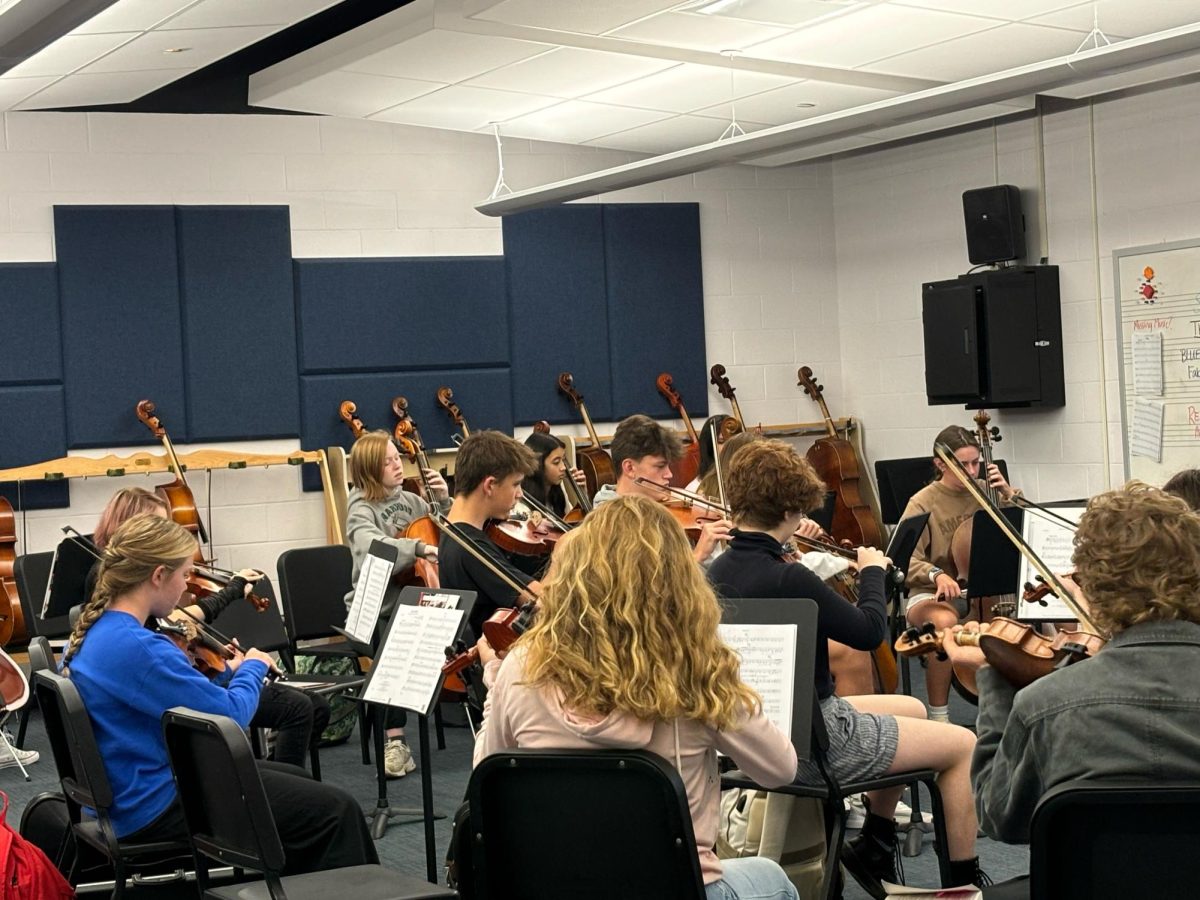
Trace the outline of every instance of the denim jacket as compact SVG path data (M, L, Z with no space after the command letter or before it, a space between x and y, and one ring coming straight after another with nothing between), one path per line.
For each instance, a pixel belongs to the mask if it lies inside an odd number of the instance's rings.
M1116 635L1098 655L1055 672L1018 692L989 666L978 672L980 695L977 744L972 765L972 776L981 831L995 839L1011 843L1028 843L1032 813L1041 796L1054 786L1075 779L1135 779L1200 781L1200 624L1168 621L1139 624Z

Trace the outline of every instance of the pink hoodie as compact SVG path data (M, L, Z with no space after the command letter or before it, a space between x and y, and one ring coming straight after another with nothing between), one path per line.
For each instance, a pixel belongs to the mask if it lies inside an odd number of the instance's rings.
M563 708L557 691L535 689L523 683L525 652L518 647L505 660L488 663L484 677L489 689L483 724L474 749L475 764L488 755L508 749L583 749L587 748L640 749L651 751L676 764L686 789L704 882L709 885L722 877L722 867L714 851L718 828L720 783L717 766L717 750L732 758L740 770L765 787L776 787L794 780L798 758L789 738L760 714L748 718L735 730L723 733L694 720L646 721L618 711L601 718L579 715Z

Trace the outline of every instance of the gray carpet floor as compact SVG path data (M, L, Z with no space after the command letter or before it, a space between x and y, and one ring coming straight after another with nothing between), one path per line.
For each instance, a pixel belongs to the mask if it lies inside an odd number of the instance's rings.
M389 800L395 807L421 807L420 768L431 769L435 812L446 817L434 823L439 878L443 878L442 863L450 837L452 816L463 798L470 772L472 739L466 728L446 728L446 749L433 751L431 761L420 758L415 727L408 730L419 770L388 785ZM41 792L57 790L55 770L39 715L32 714L25 746L39 751L44 757L29 769L31 781L26 783L15 766L0 770L0 789L9 795L8 821L15 827L27 802ZM344 745L322 749L321 760L324 781L342 786L357 796L367 814L376 807L377 793L373 767L362 766L357 733ZM425 877L425 832L420 823L405 824L402 818L393 821L377 845L382 863L414 876ZM981 837L977 845L982 867L996 881L1028 872L1028 848L1005 845ZM903 860L907 882L914 885L933 886L938 884L936 858L932 850L932 837L927 835L921 855ZM195 897L194 890L177 884L155 890L138 887L129 893L134 897ZM974 708L952 696L951 717L956 723L971 726L974 720ZM913 694L924 698L923 669L913 665ZM844 889L845 900L859 900L868 896L851 880ZM10 722L15 731L15 716Z

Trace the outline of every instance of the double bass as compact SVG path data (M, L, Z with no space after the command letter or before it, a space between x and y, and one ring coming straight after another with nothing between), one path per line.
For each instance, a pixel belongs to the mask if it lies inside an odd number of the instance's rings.
M575 389L572 373L562 371L557 380L558 390L565 395L579 412L587 429L591 443L589 447L577 449L577 465L584 473L589 495L594 497L601 486L615 483L616 475L611 456L603 447L584 403L583 395Z
M24 642L29 640L14 576L16 553L15 548L17 540L15 515L12 506L6 498L0 496L0 646L5 646L10 642Z
M683 456L672 464L672 477L670 482L672 486L685 486L691 482L699 472L700 462L700 442L696 431L679 393L674 387L673 378L669 373L663 372L656 378L656 387L672 408L682 419L691 442L685 447Z
M818 383L809 367L803 366L797 372L798 382L806 394L819 405L828 436L816 440L805 455L829 490L835 493L834 511L830 530L837 540L848 540L851 544L880 548L884 546L883 534L872 510L860 491L860 464L852 444L838 434L824 399L823 386Z

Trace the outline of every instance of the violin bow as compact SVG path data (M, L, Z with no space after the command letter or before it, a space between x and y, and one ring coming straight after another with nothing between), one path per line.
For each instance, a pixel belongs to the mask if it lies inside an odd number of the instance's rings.
M716 421L710 421L709 425L710 435L713 451L713 460L720 501L720 505L726 510L727 515L728 505L726 494L723 469L720 457L720 445L718 441L718 433Z
M568 523L562 519L547 506L528 495L524 495L522 500L549 521L553 526L561 531L566 532L572 530L575 526Z
M521 584L477 547L472 539L466 535L459 532L455 524L450 522L439 510L434 509L429 516L439 530L456 543L515 591L519 596L523 594L533 596L527 586Z
M1090 614L1081 607L1061 581L1046 565L1031 547L991 502L948 447L943 444L937 444L934 449L937 456L958 479L972 496L993 520L1004 535L1033 566L1044 581L1074 614L1079 622L1083 623L1096 635L1103 636Z

